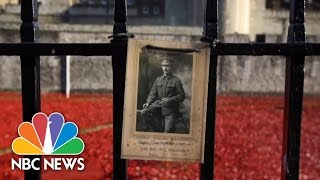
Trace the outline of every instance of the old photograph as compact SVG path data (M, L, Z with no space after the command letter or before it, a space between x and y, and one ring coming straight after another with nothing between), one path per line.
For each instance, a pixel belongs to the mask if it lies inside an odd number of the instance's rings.
M208 55L209 49L206 44L200 43L190 43L159 41L150 41L130 39L128 49L125 96L122 157L128 159L142 159L163 160L176 161L174 160L202 161L205 122L208 78L208 66L209 60Z
M181 133L187 134L189 133L190 121L191 89L192 85L192 54L172 53L161 50L155 51L149 50L145 48L140 54L139 65L138 92L136 122L136 131L145 132Z

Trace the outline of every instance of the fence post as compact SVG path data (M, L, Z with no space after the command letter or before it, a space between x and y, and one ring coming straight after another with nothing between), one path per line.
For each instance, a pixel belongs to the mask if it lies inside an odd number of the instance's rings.
M67 55L66 57L65 70L66 71L65 74L66 78L65 76L65 89L66 97L69 98L70 96L71 83L70 76L71 72L70 71L70 64L71 56Z
M34 55L20 55L21 63L21 70L22 92L23 114L23 122L31 122L32 118L34 114L41 111L40 98L40 57ZM37 10L37 0L21 0L21 17L22 23L20 29L21 42L34 42L34 43L38 41L38 33L39 29L37 23L38 19ZM30 169L25 172L24 176L26 180L31 179L29 180L41 179L41 170L38 171ZM31 160L35 158L41 158L41 156L26 156ZM41 167L41 161L37 161L36 167L37 166ZM26 54L29 52L24 52Z
M208 93L207 105L206 128L205 138L204 159L204 164L201 165L201 170L200 179L214 179L214 153L215 131L215 124L216 116L215 118L216 106L216 101L217 67L217 55L213 55L213 49L211 45L210 58L209 76ZM204 31L204 36L202 39L202 41L212 44L217 39L218 31L218 0L207 0L206 9Z
M285 91L285 101L283 133L283 143L282 156L283 160L282 169L282 179L285 180L289 179L292 180L298 180L299 178L300 137L301 131L301 120L303 97L304 73L304 64L305 58L304 53L303 55L293 56L287 56L286 61L286 68ZM305 42L304 10L305 2L304 0L292 0L290 10L290 25L288 31L288 43Z
M125 83L126 64L127 52L127 36L121 36L121 33L127 33L126 16L127 13L126 0L116 0L115 3L114 20L113 35L113 39L111 42L113 49L112 56L113 78L113 157L113 179L118 180L123 180L127 179L127 161L121 158L121 144L122 136L123 114L124 95Z

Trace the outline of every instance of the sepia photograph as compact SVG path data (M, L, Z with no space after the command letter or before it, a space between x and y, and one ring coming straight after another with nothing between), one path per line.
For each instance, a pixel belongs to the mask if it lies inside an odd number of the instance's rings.
M137 103L136 126L136 131L143 132L179 133L188 134L190 125L190 115L192 87L192 53L172 53L161 50L154 51L144 48L140 54L139 63L138 92Z
M207 92L208 80L209 49L207 44L201 43L172 42L168 41L151 41L130 39L128 45L124 114L122 145L122 158L131 159L141 159L175 161L194 161L198 162L202 161L206 111Z

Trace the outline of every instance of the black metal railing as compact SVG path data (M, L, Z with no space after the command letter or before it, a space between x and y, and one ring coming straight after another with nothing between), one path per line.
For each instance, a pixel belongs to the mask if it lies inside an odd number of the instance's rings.
M201 179L214 179L214 153L215 131L216 97L217 71L217 57L220 55L282 55L287 57L286 62L285 101L283 138L282 169L282 180L299 180L299 172L300 137L301 127L301 117L303 97L304 65L305 56L320 55L320 43L305 43L304 10L305 4L305 0L291 0L290 20L290 24L287 43L218 43L217 39L218 35L218 0L207 0L203 38L200 40L211 44L211 50L209 74L208 99L207 103L208 111L207 109L204 163L201 166ZM95 56L99 55L112 56L113 78L113 82L118 82L113 84L113 109L114 117L113 121L114 145L114 171L113 178L119 180L127 178L127 161L120 158L122 133L124 90L125 82L127 42L129 36L127 33L126 16L127 12L126 5L126 0L115 0L114 27L111 43L97 44L72 43L68 44L38 43L37 6L37 0L21 0L21 16L22 22L20 30L21 36L21 43L13 44L0 43L0 55L20 56L21 62L23 117L23 121L30 121L35 113L40 112L40 68L39 63L41 55L51 56L62 55L72 55ZM41 171L30 170L25 172L25 179L41 179ZM33 156L27 156L30 158L36 158Z

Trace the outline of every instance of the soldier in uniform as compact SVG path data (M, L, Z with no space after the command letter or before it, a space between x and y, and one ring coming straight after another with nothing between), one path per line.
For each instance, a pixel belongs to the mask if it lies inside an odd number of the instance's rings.
M164 58L161 63L162 69L164 74L156 79L148 96L147 101L143 106L143 110L141 112L142 117L147 129L144 131L150 131L150 127L154 132L162 132L171 133L175 132L175 121L179 113L179 107L180 103L184 101L185 95L183 87L180 79L172 74L172 68L173 60L168 58ZM164 117L164 131L161 127L161 123Z

